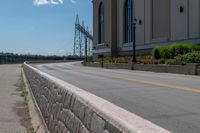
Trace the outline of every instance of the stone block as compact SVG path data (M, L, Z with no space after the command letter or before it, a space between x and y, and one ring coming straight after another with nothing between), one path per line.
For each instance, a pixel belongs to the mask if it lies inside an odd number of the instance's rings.
M74 102L75 104L75 98L76 100L75 96L72 95L71 97L69 109L72 110L73 110Z
M63 114L64 116L62 117L65 117L65 123L64 123L67 129L68 129L73 133L78 133L79 129L79 125L81 125L81 121L69 110L65 110L67 109L63 110Z
M105 130L104 133L111 133L107 130ZM113 133L115 133L114 131Z
M53 118L53 115L50 116L49 127L48 125L49 132L53 132L55 125L56 124Z
M72 110L75 115L82 121L84 120L84 116L85 108L86 106L78 99L76 99L74 103L73 110Z
M72 96L71 94L67 93L66 92L64 103L64 107L65 109L69 109Z
M65 101L65 97L67 92L66 90L62 90L61 99L60 104L61 102L64 106Z
M70 133L70 132L65 126L62 131L62 133Z
M62 117L65 117L65 124L68 129L72 129L73 127L73 120L75 116L74 115L71 111L67 110L63 110L63 114L64 116Z
M105 121L99 116L95 113L93 113L91 124L91 131L94 133L103 133L104 131L105 125Z
M79 133L89 133L89 131L85 128L87 127L85 127L81 124L79 128Z
M56 125L54 128L52 133L58 133L59 127L59 125Z
M79 128L81 123L77 117L73 117L75 118L71 120L73 120L72 124L73 122L73 129L71 129L72 133L79 133Z
M106 122L105 128L108 132L113 133L122 133L122 131L121 131L110 123L111 122Z
M83 123L86 127L87 129L91 129L91 124L93 113L93 111L88 107L86 107L85 110L84 118Z
M65 128L65 125L60 121L58 121L58 131L55 133L62 133L64 128Z

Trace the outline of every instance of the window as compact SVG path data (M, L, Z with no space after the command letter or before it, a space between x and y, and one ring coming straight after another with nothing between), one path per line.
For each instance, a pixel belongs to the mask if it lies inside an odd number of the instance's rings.
M104 37L105 39L104 31L105 33L104 29L105 25L104 27L104 7L102 2L99 7L99 21L98 19L99 23L99 44L104 43Z
M133 32L132 28L133 18L133 5L132 0L127 0L125 1L124 10L124 41L125 43L129 43L133 41Z

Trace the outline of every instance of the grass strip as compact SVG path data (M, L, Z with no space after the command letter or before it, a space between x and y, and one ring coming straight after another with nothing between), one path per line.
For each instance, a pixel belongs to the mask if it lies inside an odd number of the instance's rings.
M24 70L21 71L22 85L21 92L21 96L24 97L24 102L25 108L27 112L28 114L29 112L29 106L28 93L25 82L23 78L23 72L22 71ZM36 133L34 130L33 125L32 127L31 121L28 125L28 129L27 127L28 133ZM23 69L23 65L22 68Z

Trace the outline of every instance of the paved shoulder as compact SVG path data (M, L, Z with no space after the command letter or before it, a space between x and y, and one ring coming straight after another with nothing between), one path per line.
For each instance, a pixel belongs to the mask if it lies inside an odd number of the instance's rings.
M23 122L24 122L24 120L22 116L25 114L24 111L24 106L23 99L24 98L20 97L20 90L19 86L20 80L20 65L0 65L0 133L25 133L27 132Z

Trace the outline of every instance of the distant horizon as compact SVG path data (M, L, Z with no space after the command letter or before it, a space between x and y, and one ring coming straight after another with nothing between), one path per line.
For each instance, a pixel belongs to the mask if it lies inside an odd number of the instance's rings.
M56 54L49 55L51 54L48 55L38 54L24 53L19 53L11 52L7 52L1 51L0 54L7 54L20 55L27 55L40 56L67 56L65 57L70 56L80 56L78 55L72 55L74 54L67 55L63 55L65 54L61 55L54 55Z
M1 3L0 8L0 19L1 23L0 28L0 52L22 54L55 55L61 56L66 55L72 55L73 50L74 32L74 27L75 23L76 15L79 14L80 21L84 21L86 26L88 26L92 31L92 4L91 0L84 0L86 1L78 0L55 0L51 1L43 0L33 0L29 1L23 0L19 3L18 0L8 0Z

